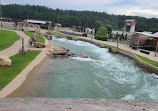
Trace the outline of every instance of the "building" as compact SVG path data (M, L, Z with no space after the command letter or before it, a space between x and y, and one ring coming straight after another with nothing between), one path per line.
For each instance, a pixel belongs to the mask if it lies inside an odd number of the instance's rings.
M4 17L0 17L0 21L1 20L4 22L12 22L14 21L10 18Z
M36 20L31 19L28 19L24 20L24 25L27 26L32 26L30 27L38 25L43 26L45 26L47 24L52 24L52 22L50 21Z
M158 36L157 34L158 34L158 33L152 34L151 32L136 32L132 37L130 42L130 46L134 49L140 48L148 50L155 50L157 46Z
M158 40L158 32L157 32L153 34L152 33L152 37L157 38Z
M93 30L90 28L86 28L85 31L85 33L89 35L90 34L91 34Z
M132 19L127 19L126 21L125 28L125 32L129 32L132 36L135 32L136 20Z

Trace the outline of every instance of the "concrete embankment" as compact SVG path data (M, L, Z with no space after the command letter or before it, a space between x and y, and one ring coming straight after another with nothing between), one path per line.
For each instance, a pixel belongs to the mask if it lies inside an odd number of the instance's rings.
M56 36L62 38L66 38L70 40L79 40L87 42L89 42L98 46L102 48L109 48L109 52L121 54L125 56L129 57L135 60L137 65L146 70L152 73L154 73L158 75L158 68L150 64L143 61L137 57L134 53L127 51L126 51L122 49L113 48L108 46L105 46L104 44L97 42L85 39L78 37L73 37L68 35L54 34Z
M121 54L131 58L135 60L137 65L146 70L152 73L154 73L158 75L158 68L152 65L150 65L150 64L145 62L140 59L134 54L130 52L120 49L116 49L112 48L109 47L109 52Z

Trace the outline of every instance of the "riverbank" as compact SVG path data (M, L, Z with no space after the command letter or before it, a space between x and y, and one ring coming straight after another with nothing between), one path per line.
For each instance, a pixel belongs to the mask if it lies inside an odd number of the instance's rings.
M81 37L69 35L58 32L53 32L54 34L55 35L61 38L66 38L70 40L80 40L82 41L89 42L98 46L102 48L111 48L111 52L114 53L118 53L129 57L135 60L137 65L138 65L144 69L150 72L154 73L158 75L158 67L155 66L150 63L147 62L140 58L141 56L137 54L137 56L135 53L119 48L109 45L105 44L101 41L95 40L93 39L92 41L89 39Z
M0 92L0 98L2 98L6 97L12 93L22 85L25 81L32 70L37 66L45 59L47 54L46 53L47 48L46 50L46 48L44 49L39 53L41 54L37 54L38 56L34 58L36 59L32 60L31 61L28 65L27 63L27 66L23 66L26 67L21 71L20 72L20 74L19 74L15 77L11 79L13 79L9 84L7 83L9 85L4 84L6 85L5 88L3 85L2 87L4 87L1 91ZM49 45L49 41L47 40L45 40L45 44L48 46ZM23 35L25 34L21 32L21 33L17 31L17 32L19 35ZM25 42L27 43L24 45L28 45L28 41L26 40ZM37 49L34 48L30 49L34 51L33 52ZM14 53L11 53L11 55L15 55L16 56ZM18 73L17 70L14 72ZM17 47L17 51L14 52L17 52L18 50L18 49ZM11 70L12 68L11 66L11 68L9 67ZM15 63L17 62L15 61L14 61Z

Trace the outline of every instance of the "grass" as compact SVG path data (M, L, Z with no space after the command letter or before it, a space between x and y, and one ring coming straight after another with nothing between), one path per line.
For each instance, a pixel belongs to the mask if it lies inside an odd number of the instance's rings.
M35 32L24 31L25 34L31 37L33 33L34 34L38 34ZM43 36L41 35L40 34L39 42L45 43L45 40Z
M117 47L105 44L104 43L105 46L113 48L118 49Z
M27 53L23 56L20 54L15 55L11 57L12 63L13 63L11 67L4 67L0 66L0 90L3 88L17 76L30 62L35 59L35 57L42 51L33 50L35 51L28 51L28 53Z
M158 67L158 62L154 61L149 59L136 54L135 55L143 61L148 63L156 67Z
M5 49L9 47L14 44L14 42L20 39L20 36L15 33L16 32L5 30L0 30L0 51Z
M2 26L3 28L11 30L13 30L15 29L10 27L4 26Z

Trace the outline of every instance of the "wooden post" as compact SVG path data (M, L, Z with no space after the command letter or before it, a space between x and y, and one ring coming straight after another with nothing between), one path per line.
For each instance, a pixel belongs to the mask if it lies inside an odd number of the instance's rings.
M22 56L24 56L24 38L22 38Z

